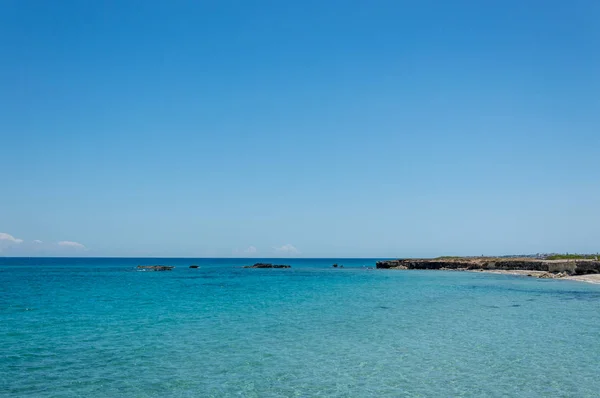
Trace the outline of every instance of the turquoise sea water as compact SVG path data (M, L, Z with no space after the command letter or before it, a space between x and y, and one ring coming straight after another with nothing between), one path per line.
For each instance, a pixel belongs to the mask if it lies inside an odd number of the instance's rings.
M241 269L256 260L230 259L13 259L0 259L0 396L15 397L293 397L505 397L599 397L600 380L600 286L582 283L464 272L368 270L376 260L286 260L292 269ZM176 265L172 272L137 272L136 264L158 264ZM331 269L333 262L345 265L345 269ZM200 269L188 269L189 264L200 264Z

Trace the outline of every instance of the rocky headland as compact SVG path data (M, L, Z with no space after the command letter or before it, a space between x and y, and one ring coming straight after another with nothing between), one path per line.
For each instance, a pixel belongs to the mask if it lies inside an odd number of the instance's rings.
M562 278L581 281L600 283L600 261L593 259L578 259L550 260L531 258L501 258L479 257L444 257L432 259L403 259L379 261L375 264L377 269L418 270L448 270L486 272L528 276L540 278Z

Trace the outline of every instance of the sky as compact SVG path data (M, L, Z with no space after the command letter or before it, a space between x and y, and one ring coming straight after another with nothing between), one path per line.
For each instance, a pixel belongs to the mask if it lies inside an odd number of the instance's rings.
M0 4L0 256L349 257L391 257L600 251L600 2L594 0L386 1L62 1L58 2L7 0Z

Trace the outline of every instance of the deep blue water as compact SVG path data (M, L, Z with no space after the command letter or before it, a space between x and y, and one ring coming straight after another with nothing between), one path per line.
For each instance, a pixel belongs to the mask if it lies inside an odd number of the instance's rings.
M600 381L600 286L576 282L463 272L368 270L376 260L276 260L292 265L291 269L241 269L256 260L232 259L0 259L0 396L31 397L290 397L294 396L349 397L599 397ZM177 266L172 272L137 272L137 264L164 264ZM345 265L345 269L331 269L333 262ZM189 264L199 264L201 269L188 269Z

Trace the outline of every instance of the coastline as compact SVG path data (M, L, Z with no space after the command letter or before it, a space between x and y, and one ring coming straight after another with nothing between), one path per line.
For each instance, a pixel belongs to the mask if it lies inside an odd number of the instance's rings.
M555 274L549 273L545 271L512 270L485 270L482 269L478 270L464 270L462 271L477 272L508 275L529 277L533 277L541 279L557 279L575 281L596 284L600 284L600 274L573 275Z
M431 259L402 259L382 261L377 262L376 267L380 269L408 270L412 269L425 270L437 270L482 272L508 275L532 277L543 279L559 279L590 283L600 284L600 261L589 259L549 260L529 258L505 258L483 257L442 257Z

